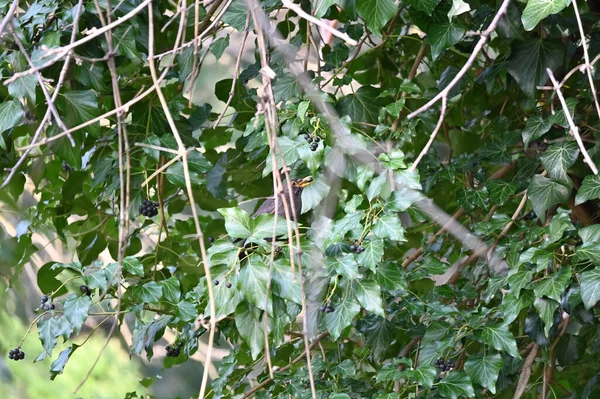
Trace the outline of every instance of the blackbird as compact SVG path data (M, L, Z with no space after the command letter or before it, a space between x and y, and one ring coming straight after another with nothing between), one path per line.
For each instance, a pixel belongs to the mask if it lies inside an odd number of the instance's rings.
M284 183L283 192L280 196L277 206L277 210L275 210L275 197L271 197L265 200L253 215L254 218L262 214L275 214L276 211L279 217L285 217L284 203L282 195L285 196L288 206L292 206L292 203L290 199L290 193L286 183ZM304 188L313 183L313 178L309 176L303 179L295 179L291 181L293 200L294 198L293 204L296 216L300 215L302 207L302 192ZM290 212L290 217L293 217L293 213Z

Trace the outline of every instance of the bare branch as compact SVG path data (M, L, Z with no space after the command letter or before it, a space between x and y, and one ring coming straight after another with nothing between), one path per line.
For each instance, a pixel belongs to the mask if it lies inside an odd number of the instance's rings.
M569 124L571 133L575 138L584 158L584 160L588 165L594 174L598 176L598 169L597 167L589 155L584 145L580 135L577 127L574 122L572 118L564 97L558 84L550 68L547 68L546 70L552 82L560 101L565 115Z
M18 8L19 0L13 0L12 4L7 13L0 23L0 38L9 22L11 22L13 18L17 8Z
M410 167L408 171L415 171L422 158L426 155L443 123L446 112L447 104L447 97L443 95L442 99L442 103L440 116L436 125L434 129L430 135L430 137L428 141L421 151L418 156Z

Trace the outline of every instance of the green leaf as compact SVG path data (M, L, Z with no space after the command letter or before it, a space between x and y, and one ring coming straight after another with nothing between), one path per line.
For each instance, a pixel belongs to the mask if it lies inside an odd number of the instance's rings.
M80 330L88 316L89 311L92 302L91 298L86 295L70 295L64 303L63 309L64 315L76 331L79 335Z
M379 111L385 104L383 103L382 99L378 97L380 93L380 89L370 86L361 86L355 93L344 96L338 102L336 108L341 115L348 115L353 122L377 123ZM366 3L378 0L368 0L363 3Z
M523 293L518 297L512 294L508 294L504 296L501 307L504 317L504 322L508 324L512 323L517 317L521 311L521 310L533 305L534 300L534 296L532 292L528 290Z
M432 45L431 48L432 58L436 60L444 50L453 46L461 41L465 33L464 28L446 19L445 20L433 23L428 28L427 32Z
M251 234L247 241L248 242L259 240L266 238L272 238L274 233L274 222L275 216L272 214L261 214L255 218L253 222L251 219L252 226L253 224ZM275 231L275 236L279 236L287 233L287 224L285 217L279 216L277 221L277 225Z
M572 270L570 266L562 266L558 272L550 276L546 276L536 281L534 289L535 296L538 298L545 296L559 302L571 278Z
M61 324L61 320L55 317L51 317L47 319L40 319L37 324L39 337L43 347L44 351L37 357L35 361L40 361L44 359L48 356L52 356L52 349L56 346L57 342L57 332L59 331Z
M15 98L18 99L26 97L34 104L36 103L36 89L38 82L36 76L32 74L19 78L12 82L8 86L8 90L10 95Z
M181 295L181 291L180 284L178 279L174 277L170 277L169 279L163 280L159 283L162 288L162 294L165 299L170 302L174 303L179 301Z
M538 312L539 315L544 324L544 335L549 339L549 332L552 327L554 319L554 314L559 305L559 303L551 299L540 298L536 298L534 302L534 306Z
M588 226L581 228L578 232L578 234L584 244L591 243L595 243L600 244L600 225L596 224L594 225Z
M530 142L537 139L541 137L549 131L552 126L552 123L543 119L542 117L538 116L533 116L528 119L522 132L522 138L526 149Z
M382 288L392 292L396 292L405 293L408 288L407 285L407 278L403 272L401 268L394 264L389 263L385 263L377 266L375 277L376 281L380 284Z
M524 29L527 31L531 31L536 27L538 23L550 15L557 14L568 6L569 1L565 0L529 0L521 17Z
M338 364L334 366L330 369L330 374L334 376L338 376L338 375L342 378L354 378L357 368L356 364L350 359L346 359Z
M366 267L375 272L376 267L379 263L383 257L384 249L383 240L377 239L364 243L365 250L358 255L358 263Z
M487 389L493 394L496 394L496 385L500 371L503 367L503 360L499 354L488 355L490 354L479 357L470 358L466 361L464 367L467 374L473 382L478 384Z
M99 109L97 99L93 91L91 90L87 90L83 91L70 91L60 94L57 100L57 105L63 116L64 114L64 122L69 127L74 127L90 120L99 115ZM88 130L97 125L92 125L87 128Z
M577 143L573 141L563 141L562 143L553 145L548 148L541 157L542 164L546 169L550 178L556 181L561 182L570 183L570 179L567 174L567 170L574 165L579 155L579 149Z
M254 228L254 225L248 213L238 208L222 208L217 210L225 219L225 227L229 235L234 238L247 238L251 236Z
M291 75L287 74L277 78L274 82L273 87L273 92L276 103L289 100L296 99L302 94L302 89L296 78Z
M571 188L562 184L540 175L535 175L532 179L527 190L527 194L535 212L542 221L545 221L546 217L546 210L553 206L568 201L571 192Z
M79 346L74 344L72 346L65 349L60 353L58 357L50 366L50 380L54 380L56 376L62 374L67 363L73 353Z
M600 176L596 175L587 175L584 179L579 190L578 191L575 200L575 205L579 205L587 201L595 199L600 199Z
M393 323L385 318L371 314L359 321L358 325L360 330L364 335L366 340L366 344L370 347L375 359L380 360L388 349L390 344L396 335L396 329Z
M296 276L295 281L293 277L289 260L287 259L279 259L274 262L272 284L273 293L283 298L298 304L302 304L302 300L300 287L299 276Z
M245 299L260 309L265 310L265 299L267 295L267 283L269 276L269 267L257 256L251 256L247 265L241 268L238 279L238 288ZM273 309L269 309L270 313Z
M144 275L144 269L142 264L136 257L132 256L128 256L123 259L123 270L128 273L138 276L143 277Z
M235 312L242 299L242 294L235 288L235 284L232 288L226 288L226 282L221 282L223 283L213 287L215 303L215 312L218 319L231 314ZM207 303L205 314L210 314L210 309Z
M231 26L235 29L239 31L243 31L244 30L249 12L246 1L242 0L234 0L225 13L222 18L223 22ZM253 21L250 17L250 25L249 27L251 31L253 28Z
M360 306L356 302L349 300L345 300L337 305L334 312L326 314L325 319L325 325L334 340L338 339L345 328L351 324L353 319L360 311Z
M304 213L313 209L316 208L327 195L329 193L330 189L326 179L321 175L320 175L313 179L313 183L307 187L303 189L302 194L302 208L301 213Z
M592 262L592 263L596 265L600 264L600 244L593 242L588 242L577 249L575 253L575 257L576 261L588 260Z
M226 37L222 37L212 42L209 47L210 52L215 56L217 60L220 59L223 54L229 45L229 35L224 36Z
M430 16L431 16L435 8L440 4L441 0L407 0L405 3L416 9L425 13Z
M383 173L371 180L369 185L365 191L367 198L370 202L375 198L381 194L382 194L382 191L389 191L387 184L387 175Z
M19 100L15 100L9 101L4 101L0 106L0 133L13 127L20 122L23 116L23 109L22 105Z
M411 378L412 377L418 384L423 386L427 388L431 388L437 376L437 370L433 367L419 367L410 371L406 374Z
M262 351L264 347L264 326L263 322L259 320L259 310L256 308L243 302L236 308L235 319L235 323L240 335L249 346L250 347L253 360L256 360L259 355Z
M358 271L358 264L355 258L352 254L345 254L342 258L330 260L328 258L328 263L330 267L334 269L336 273L340 275L344 278L348 280L353 280L357 278L361 277L361 275Z
M499 324L485 326L480 332L480 336L483 342L491 346L495 349L503 351L511 356L519 359L521 358L513 335L509 330L507 325Z
M443 397L454 399L461 397L471 398L476 396L469 376L463 372L451 372L440 380L437 386L440 393Z
M489 193L489 198L493 204L497 206L501 206L505 204L512 195L516 192L517 186L516 184L500 180L490 180L486 183L486 187Z
M358 13L365 21L368 27L376 36L380 36L381 29L386 25L388 21L394 17L398 9L398 7L393 0L362 0L357 2L356 9Z
M595 267L594 269L581 273L580 283L581 287L581 295L583 303L586 309L591 309L600 299L600 267Z
M321 18L324 16L331 6L338 4L340 2L337 0L323 0L319 2L318 1L316 9L314 10L314 14L316 18Z
M145 303L158 303L162 295L162 286L154 281L150 281L140 287L139 295L141 300Z
M564 60L565 48L562 42L556 40L540 39L532 39L526 41L514 40L512 44L512 49L510 55L507 60L507 70L515 79L525 94L529 96L533 95L536 86L544 85L548 79L546 69L550 68L555 74L562 65Z
M352 287L358 301L363 308L378 315L383 316L384 312L382 306L381 294L379 285L374 280L363 280L359 279L352 282Z
M195 306L191 303L187 301L182 301L177 303L176 314L178 318L185 322L193 320L197 317L198 313Z
M285 136L281 137L278 137L278 144L281 152L277 151L276 161L278 169L283 168L282 157L286 165L293 165L299 158L299 152L298 147L307 144L299 137L293 140ZM273 170L273 165L271 152L270 151L265 160L266 162L265 167L263 170L263 176L269 175Z

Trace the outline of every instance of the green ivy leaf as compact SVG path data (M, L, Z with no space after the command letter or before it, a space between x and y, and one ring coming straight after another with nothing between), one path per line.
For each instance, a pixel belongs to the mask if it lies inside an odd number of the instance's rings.
M415 380L418 384L423 386L427 388L431 388L437 376L437 370L433 367L418 367L418 368L411 370L407 373L408 377Z
M333 313L326 314L325 319L325 326L334 340L337 340L345 328L351 324L353 319L360 311L360 306L355 301L347 300L338 304Z
M144 269L142 264L136 257L132 256L128 256L123 259L123 270L126 272L136 276L143 277L144 275Z
M567 170L574 165L579 155L579 149L577 143L573 141L564 141L564 142L550 146L541 157L542 164L546 169L550 178L556 181L570 184L571 180L567 174Z
M512 323L518 316L522 309L532 306L535 298L532 292L528 290L523 293L518 297L512 294L508 294L504 296L501 307L504 317L504 322L508 324Z
M589 242L584 244L577 249L575 253L575 259L578 261L587 260L591 261L594 265L600 264L600 244L593 242Z
M265 310L265 299L267 295L267 283L269 276L269 267L257 256L251 256L247 265L241 268L238 279L238 288L245 299L260 309ZM270 304L269 306L269 312L273 312Z
M64 118L65 124L69 127L74 127L90 120L99 115L99 109L97 99L93 91L91 90L86 90L84 91L70 91L60 94L57 100L57 106ZM99 125L91 125L87 128L89 132L93 128Z
M79 335L80 330L88 316L89 311L92 302L91 298L86 295L70 295L66 300L63 307L63 311L66 318L76 331Z
M600 244L600 225L595 224L595 225L588 226L581 228L578 232L578 234L584 244L591 243L595 243Z
M377 266L380 262L383 256L384 250L383 240L379 239L376 239L371 241L364 243L365 250L358 255L358 263L368 268L374 272Z
M162 295L162 286L154 281L149 281L151 282L146 283L140 287L139 295L141 300L145 303L158 303Z
M234 0L225 13L222 18L222 21L240 32L244 30L249 12L246 1L242 0ZM253 21L250 17L250 30L254 29L253 28Z
M254 225L248 213L238 208L222 208L217 210L225 218L225 227L229 235L234 238L247 238L251 236L254 229Z
M0 133L13 127L20 122L23 116L23 109L22 105L19 100L15 100L9 101L4 101L0 106Z
M240 335L249 346L250 347L253 360L256 360L259 355L262 351L264 347L264 326L263 322L259 320L259 309L247 304L246 302L242 302L236 309L235 318L235 323Z
M562 295L566 288L571 278L572 270L570 266L562 266L558 272L550 276L546 276L536 281L534 292L537 299L543 296L553 299L560 303Z
M224 36L226 37L222 37L217 39L210 44L209 49L211 53L215 56L217 60L219 60L229 45L229 35Z
M521 20L526 31L531 31L536 27L538 23L550 15L557 14L568 6L569 1L565 0L529 0L522 15Z
M356 298L362 307L368 311L376 314L382 316L384 315L382 304L381 294L379 285L374 280L363 280L359 279L352 282L352 287L356 296Z
M562 42L554 40L543 40L531 38L525 41L517 40L513 41L510 55L507 60L507 70L515 79L525 94L529 96L533 95L536 86L543 85L548 79L546 68L550 68L555 73L563 65L565 48Z
M78 345L74 344L61 352L56 360L51 364L50 369L50 380L54 380L56 376L62 374L67 363L70 358L75 350L80 346Z
M170 277L169 279L163 280L159 283L162 288L162 294L165 299L170 302L175 303L179 301L181 295L181 291L180 284L178 279L174 277Z
M381 287L391 292L397 292L404 294L408 288L407 283L407 278L402 269L395 264L385 263L377 266L375 277L376 281L380 284Z
M379 111L385 104L382 99L378 97L380 93L380 89L370 86L361 86L355 93L344 96L338 102L336 108L341 115L348 115L353 122L377 123ZM367 3L375 0L368 0L363 3Z
M330 369L330 374L334 376L339 376L342 378L354 378L357 368L356 364L350 359L346 359L338 364L334 366Z
M450 21L446 18L445 20L433 22L428 28L427 33L432 44L431 48L432 58L436 60L444 50L453 46L461 41L465 33L464 28Z
M273 267L273 277L272 279L273 293L278 296L298 304L302 304L301 289L300 291L299 275L297 275L295 281L293 277L289 260L290 259L279 259L274 262ZM263 301L263 308L264 306L264 299Z
M198 313L195 306L191 303L187 301L182 301L177 304L176 313L177 317L183 321L183 322L187 322L193 320L197 317Z
M34 105L36 102L36 89L38 82L36 76L32 74L17 79L9 84L8 87L9 94L16 99L27 97Z
M534 302L534 306L544 324L544 335L549 339L549 332L552 327L554 319L554 314L559 305L559 303L551 299L540 298L536 298Z
M48 356L52 356L52 349L56 346L57 342L57 333L60 328L61 320L55 317L52 317L47 319L40 319L37 324L39 337L42 344L44 350L35 360L36 362L40 361L44 359Z
M410 5L411 7L423 12L430 16L431 16L435 8L440 4L441 0L406 0L406 4Z
M546 217L546 210L553 206L567 201L571 192L571 188L562 184L540 175L535 175L532 179L527 190L527 194L535 212L542 221L545 221Z
M366 344L370 347L375 359L380 360L388 349L390 344L396 335L396 329L393 323L385 318L372 314L360 320L357 324L360 330L364 335L366 340Z
M398 217L394 215L388 215L377 219L373 226L373 234L378 237L383 239L387 238L393 241L407 242L404 236L404 229L402 226Z
M476 396L469 376L463 372L451 372L440 380L437 386L441 395L447 398L455 399L462 396L470 398Z
M579 205L587 201L595 199L600 199L600 176L596 175L587 175L584 179L579 190L578 191L575 200L575 205Z
M394 17L398 9L398 7L393 0L362 0L357 2L356 9L359 14L365 21L368 27L376 36L380 36L381 29L386 25L388 21Z
M215 309L216 317L219 319L234 313L242 300L242 296L234 284L231 289L226 287L226 282L224 281L223 283L213 287L213 290L215 302ZM204 314L210 314L210 309L207 304Z
M552 123L543 119L542 117L538 116L533 116L528 119L522 132L522 137L524 144L525 148L527 148L530 142L537 139L541 137L549 131L552 126Z
M330 188L326 180L323 176L318 176L313 179L313 183L307 187L303 189L302 194L302 208L301 213L307 212L317 207L330 191Z
M513 335L509 330L507 325L501 324L496 324L492 325L486 326L480 331L479 337L480 336L483 342L491 346L495 349L503 351L511 356L519 359L521 358Z
M503 367L503 360L499 354L488 355L490 354L479 357L469 358L465 363L465 371L472 381L489 390L492 394L496 394L496 385L500 371Z
M581 287L581 294L582 300L586 309L591 309L600 299L600 267L595 267L594 269L581 273L580 283Z

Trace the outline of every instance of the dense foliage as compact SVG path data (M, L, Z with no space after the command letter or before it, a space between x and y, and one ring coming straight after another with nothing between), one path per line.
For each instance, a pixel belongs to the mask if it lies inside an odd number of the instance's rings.
M425 0L367 0L263 1L251 11L244 0L202 2L136 0L84 2L41 0L19 5L0 0L3 19L0 99L0 199L3 210L19 214L14 237L0 225L0 275L13 286L33 253L32 233L51 231L72 250L72 263L49 262L38 271L37 283L43 295L35 325L42 344L23 361L53 357L50 378L69 372L71 356L85 340L78 336L88 317L120 324L126 316L136 318L130 353L152 359L156 343L168 329L176 332L163 363L166 369L185 362L210 338L231 352L217 362L218 377L200 390L208 397L347 398L569 397L594 398L600 390L600 329L595 305L600 299L600 192L598 131L600 112L592 83L600 79L592 64L600 53L600 24L593 5L555 0L516 2ZM262 199L272 195L285 171L289 180L313 176L313 183L303 189L296 230L292 215L252 214ZM447 233L423 198L428 197L474 235ZM332 23L340 39L300 17L291 7ZM262 9L282 36L260 33ZM216 61L229 77L216 81L203 67ZM309 80L325 94L308 96L297 78ZM296 52L294 70L280 44L285 42ZM277 114L273 125L268 111L271 87ZM58 355L53 350L60 339L74 342ZM422 112L411 114L439 93L444 94ZM24 208L22 198L30 191L36 205ZM15 341L2 349L20 350ZM132 386L128 398L141 397ZM561 83L558 94L550 77ZM475 235L485 244L471 245Z

